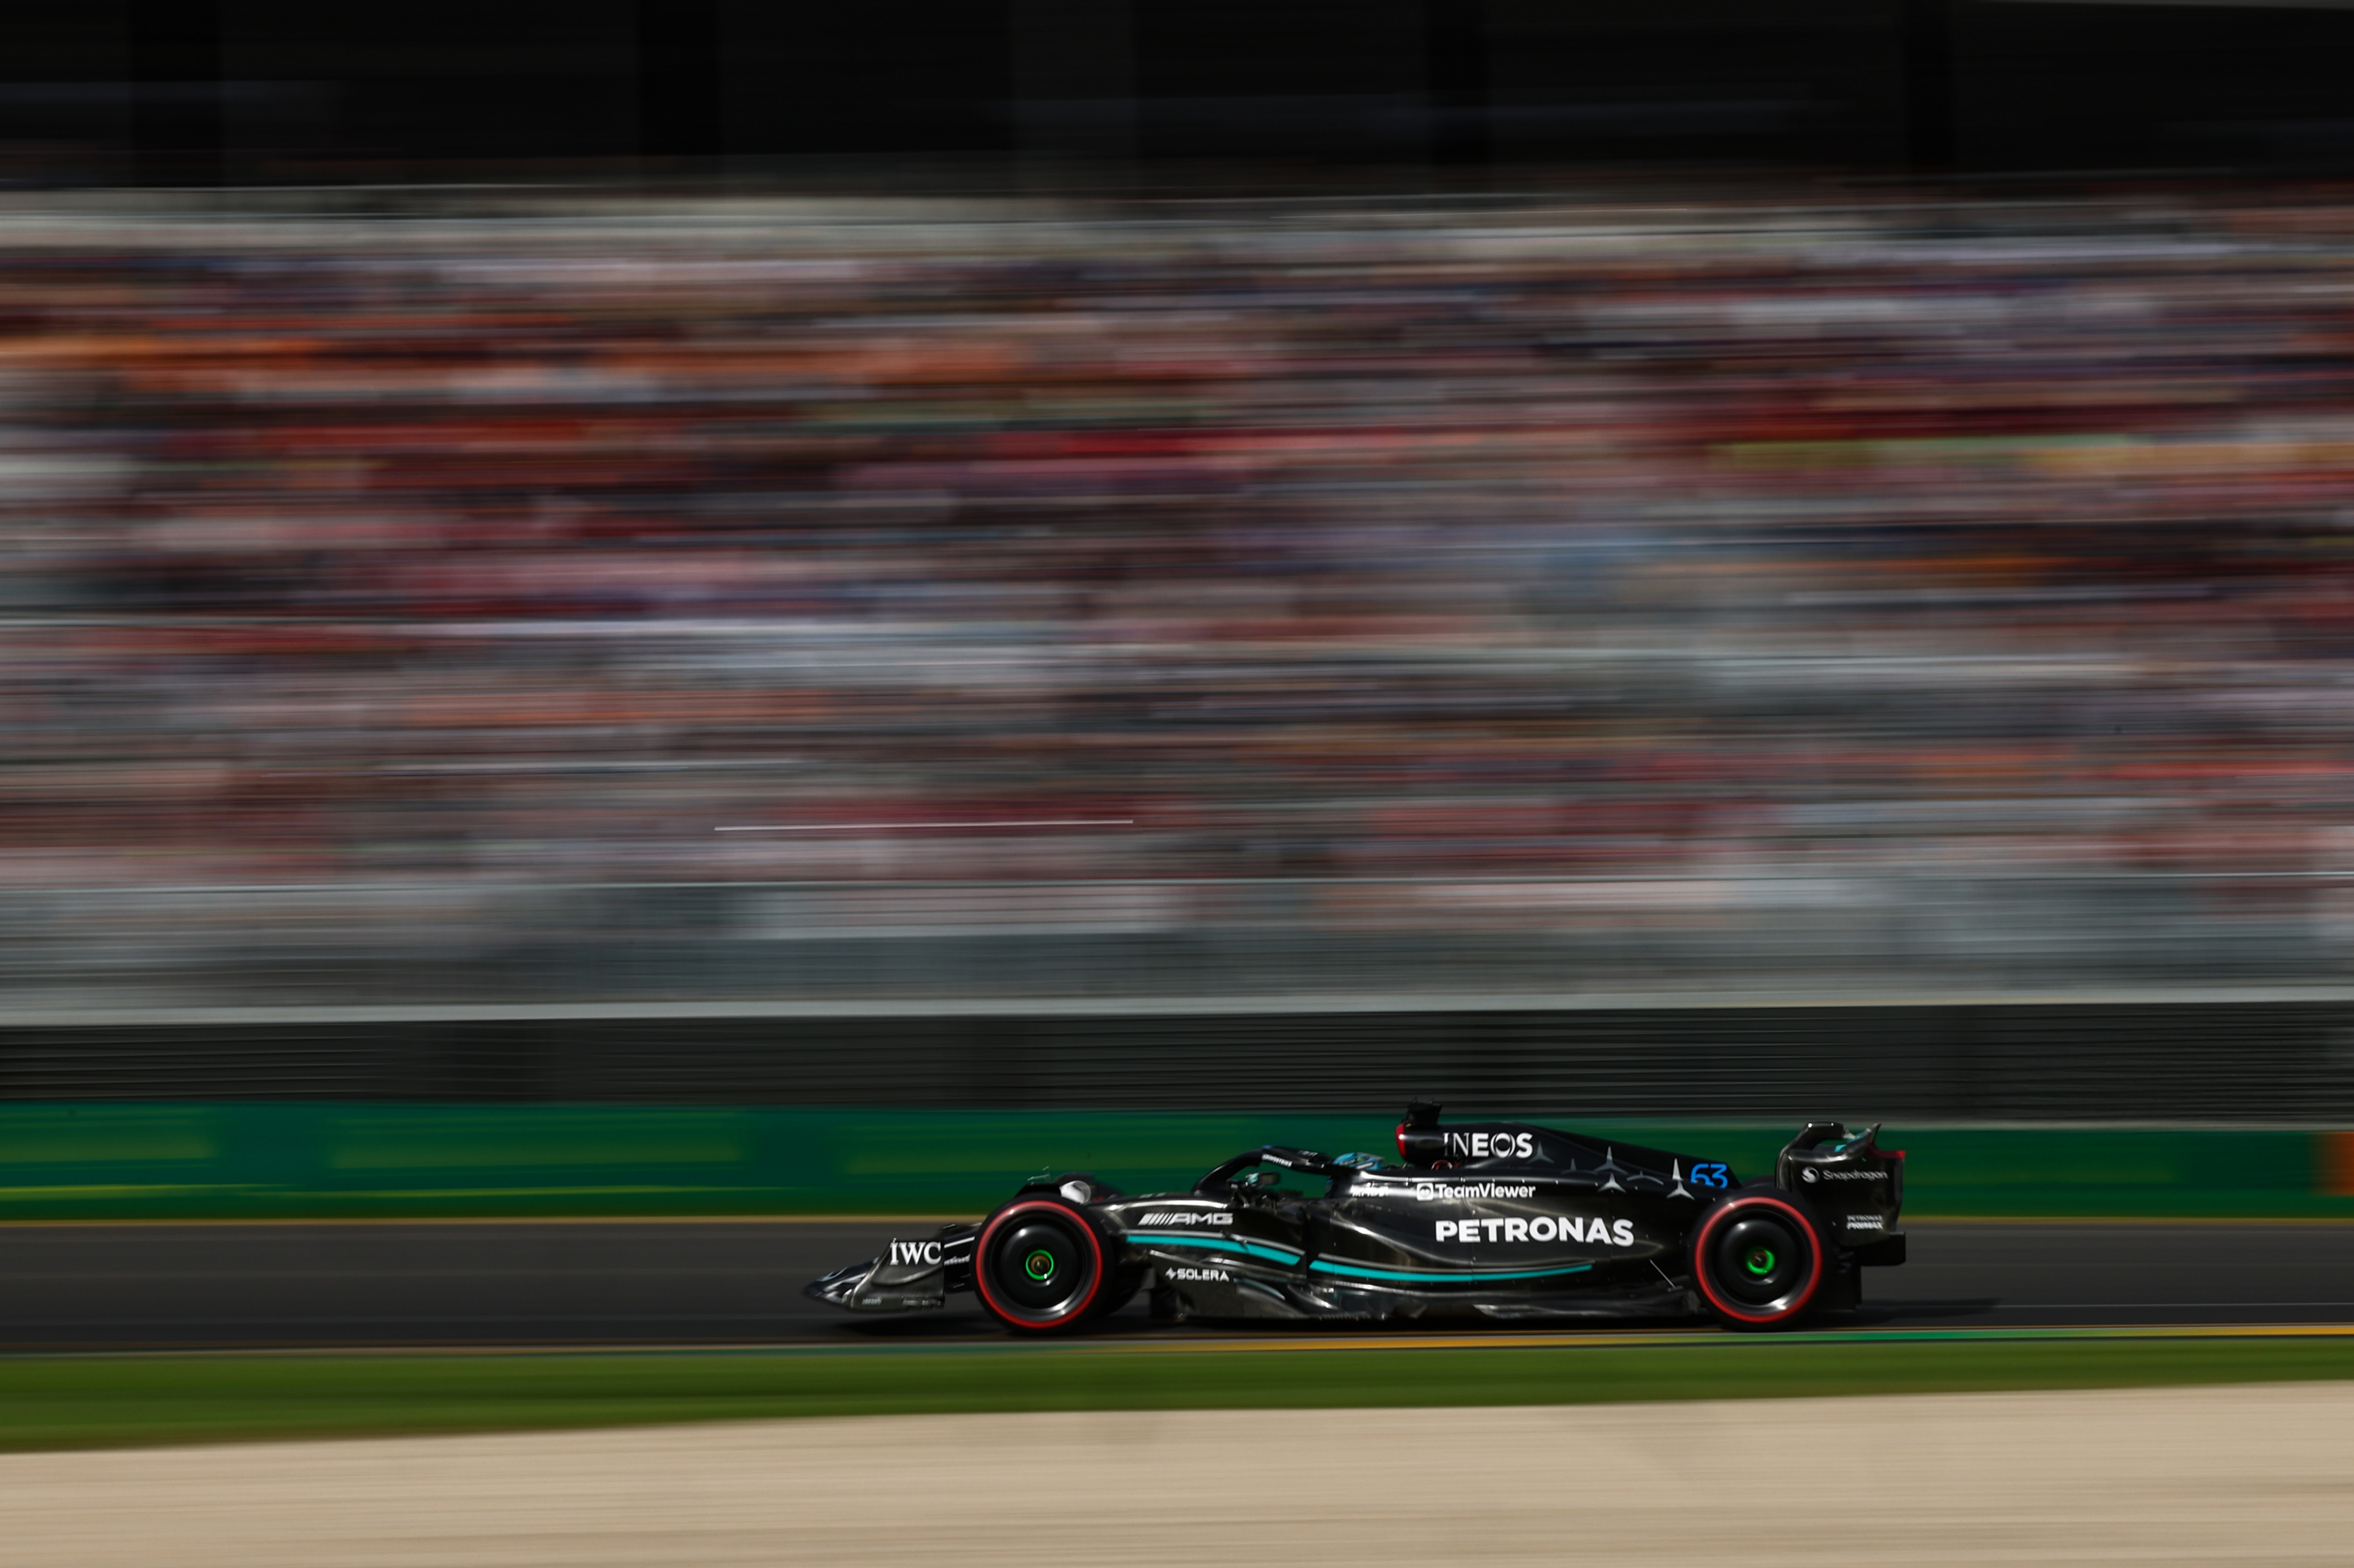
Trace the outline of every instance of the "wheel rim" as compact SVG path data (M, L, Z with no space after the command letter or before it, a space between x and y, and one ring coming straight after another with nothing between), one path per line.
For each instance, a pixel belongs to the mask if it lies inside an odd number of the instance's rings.
M1050 1323L1073 1312L1091 1296L1097 1266L1094 1250L1070 1220L1050 1212L1017 1217L993 1242L985 1261L993 1297L1007 1315L1033 1323Z
M1806 1293L1814 1267L1809 1245L1797 1221L1772 1210L1761 1210L1739 1214L1723 1224L1710 1244L1705 1263L1712 1284L1729 1304L1744 1312L1769 1315L1794 1306Z

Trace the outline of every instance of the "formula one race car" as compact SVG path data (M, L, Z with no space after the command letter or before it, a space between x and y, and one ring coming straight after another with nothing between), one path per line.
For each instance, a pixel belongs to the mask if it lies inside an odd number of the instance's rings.
M1855 1306L1861 1266L1901 1265L1903 1152L1876 1147L1877 1125L1855 1133L1834 1122L1810 1122L1778 1155L1774 1180L1744 1185L1727 1164L1508 1121L1440 1125L1438 1106L1416 1103L1395 1132L1401 1165L1365 1153L1331 1156L1271 1145L1227 1159L1184 1192L1125 1197L1087 1171L1034 1180L981 1224L956 1224L813 1281L809 1296L854 1311L898 1312L943 1307L948 1293L970 1289L992 1316L1017 1334L1060 1333L1116 1310L1148 1287L1156 1317L1214 1320L1369 1321L1447 1318L1522 1320L1711 1314L1731 1328L1784 1328L1819 1308Z

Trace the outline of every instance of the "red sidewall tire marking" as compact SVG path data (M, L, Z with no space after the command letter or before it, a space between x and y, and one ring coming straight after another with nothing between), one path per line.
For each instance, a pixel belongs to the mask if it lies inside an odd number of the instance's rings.
M1053 1331L1084 1316L1102 1290L1108 1272L1100 1238L1083 1214L1063 1202L1041 1200L1014 1204L990 1220L976 1247L973 1278L976 1290L1002 1323L1022 1331ZM1070 1222L1085 1239L1093 1255L1094 1274L1087 1292L1076 1305L1048 1319L1031 1319L1019 1317L991 1291L988 1281L991 1249L1003 1224L1023 1213L1039 1211L1054 1213Z
M1694 1280L1710 1304L1723 1315L1750 1324L1769 1324L1797 1318L1811 1303L1821 1284L1825 1261L1823 1245L1818 1229L1800 1210L1784 1199L1759 1194L1738 1198L1720 1207L1703 1221L1693 1245ZM1721 1298L1710 1283L1707 1251L1712 1233L1733 1214L1755 1208L1775 1208L1790 1218L1808 1242L1811 1266L1808 1280L1797 1300L1786 1308L1763 1313L1747 1310Z

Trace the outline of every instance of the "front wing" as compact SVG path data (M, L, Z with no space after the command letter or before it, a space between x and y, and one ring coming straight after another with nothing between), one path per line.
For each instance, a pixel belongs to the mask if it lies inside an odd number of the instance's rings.
M946 1225L934 1236L913 1239L894 1238L882 1255L831 1272L804 1287L805 1296L848 1310L871 1313L902 1312L942 1308L950 1291L970 1289L973 1247L981 1228L970 1223Z

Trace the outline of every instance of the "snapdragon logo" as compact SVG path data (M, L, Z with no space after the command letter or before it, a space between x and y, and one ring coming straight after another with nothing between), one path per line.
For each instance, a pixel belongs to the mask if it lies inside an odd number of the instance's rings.
M1233 1224L1233 1214L1225 1212L1199 1210L1154 1212L1146 1215L1141 1223L1146 1225L1225 1225Z
M1425 1181L1416 1184L1415 1194L1417 1201L1463 1201L1486 1198L1524 1198L1535 1196L1537 1190L1534 1185L1488 1182L1444 1183Z
M1535 1150L1533 1134L1520 1133L1448 1132L1447 1136L1447 1150L1450 1157L1460 1159L1514 1158L1530 1159Z
M1811 1183L1819 1180L1839 1181L1886 1181L1890 1174L1885 1169L1820 1169L1807 1166L1802 1171L1802 1181Z
M938 1266L942 1260L942 1250L940 1242L903 1242L895 1240L890 1245L889 1263L895 1266Z
M1533 1219L1511 1218L1489 1218L1436 1222L1436 1241L1537 1242L1572 1241L1624 1246L1635 1245L1631 1221L1622 1218L1614 1222L1600 1218L1539 1216Z

